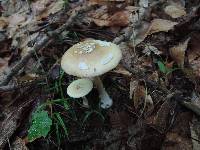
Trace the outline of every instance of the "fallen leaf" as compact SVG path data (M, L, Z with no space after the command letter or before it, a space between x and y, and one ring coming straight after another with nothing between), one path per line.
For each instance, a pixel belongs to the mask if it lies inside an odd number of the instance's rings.
M112 71L110 71L118 74L121 74L125 76L129 76L129 77L133 74L131 73L127 70L121 65L119 65L116 67L117 68Z
M148 45L145 45L145 47L143 51L142 52L147 55L148 55L149 57L152 52L157 55L163 54L162 53L162 52L158 50L155 46L150 45L146 44Z
M94 23L98 26L102 27L105 26L109 26L109 21L104 19L93 19Z
M46 0L38 0L40 1L36 1L31 3L32 11L36 17L37 16L40 15L46 8L47 4L48 6L48 1Z
M115 26L116 27L122 27L127 26L130 22L132 16L133 10L129 8L126 10L121 11L117 11L114 13L113 14L108 12L108 7L104 5L105 6L102 6L94 12L90 12L92 13L88 14L89 18L89 20L93 22L98 26L102 27L104 26L111 27Z
M200 146L200 143L198 142L200 139L200 129L199 131L200 127L200 122L198 118L194 116L193 115L192 123L190 123L190 128L192 140L193 150L198 150Z
M153 110L154 106L154 104L152 98L150 94L148 94L145 98L145 104L146 102L145 107L145 111L148 112Z
M14 14L8 17L9 25L10 27L14 27L18 25L26 20L26 18L23 14L19 14L17 13L15 14Z
M49 16L50 14L54 14L63 9L64 7L64 0L55 0L53 3L52 1L48 7L45 7L45 11L38 17L40 18L45 18Z
M173 29L175 25L179 24L177 22L173 22L169 20L159 19L155 19L152 21L147 33L145 34L150 35L154 33L161 32L168 32L168 31Z
M1 58L0 56L0 73L6 68L8 67L8 63L9 57L5 58Z
M11 148L14 150L28 150L28 149L25 144L24 140L18 137L17 137L13 143L12 142Z
M123 27L128 25L130 21L129 20L129 12L127 11L120 11L118 12L117 12L109 18L109 26L118 26Z
M2 30L8 25L8 21L7 18L3 17L0 17L0 30Z
M156 82L158 82L159 76L157 71L153 72L149 77L148 75L148 80Z
M169 49L170 53L170 54L173 59L179 66L180 67L184 68L182 67L184 67L185 54L186 48L187 50L188 43L190 39L189 37L188 39L183 42L184 43L179 43L179 44Z
M189 125L192 119L193 114L190 112L181 112L176 115L176 119L174 120L173 125L170 126L171 127L169 131L168 129L165 134L165 139L162 145L162 150L192 150L192 138L189 136L187 135L190 135L190 125ZM168 114L168 119L166 118L168 120L169 120L169 116ZM167 128L169 128L169 126L168 124ZM171 110L171 109L172 108L168 109Z
M173 5L169 5L167 6L166 6L164 10L166 14L172 17L173 18L178 18L182 16L186 15L186 12L184 8L180 6Z
M150 23L148 22L142 21L141 25L137 28L134 30L134 34L135 36L133 40L133 45L135 46L142 42L147 36L147 33L149 29Z
M7 29L8 35L8 37L13 38L14 38L13 36L18 33L19 33L20 25L22 28L21 24L26 21L26 17L25 15L16 13L17 14L14 14L8 17L8 20L9 24Z
M132 80L130 83L130 98L133 99L135 109L138 110L140 110L144 104L145 100L146 93L146 89L145 89L144 85L142 85L139 81L135 80Z
M188 51L188 61L190 65L193 70L195 75L200 76L200 44L199 40L200 38L200 34L198 33L196 33L191 36L190 45L190 49Z

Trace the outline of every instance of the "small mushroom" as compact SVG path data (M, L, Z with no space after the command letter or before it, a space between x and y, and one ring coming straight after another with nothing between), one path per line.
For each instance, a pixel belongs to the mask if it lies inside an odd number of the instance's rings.
M87 98L85 96L92 90L93 86L93 84L91 80L87 79L79 79L74 81L68 86L67 90L67 94L71 97L76 98L81 98L82 96L83 100L83 105L88 108L89 107Z
M83 77L92 78L98 90L100 97L101 103L101 107L105 109L111 107L113 102L112 101L112 100L106 91L101 80L99 76L111 70L116 67L121 59L122 55L120 48L116 44L109 42L89 39L74 45L66 51L62 58L61 62L61 66L64 71L70 75L73 75L79 77Z

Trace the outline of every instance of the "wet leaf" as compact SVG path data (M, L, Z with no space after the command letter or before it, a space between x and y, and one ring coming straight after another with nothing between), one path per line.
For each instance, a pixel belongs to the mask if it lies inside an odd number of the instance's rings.
M36 112L33 114L32 123L32 124L29 130L28 131L28 138L30 142L34 141L34 140L43 136L44 137L46 137L48 133L50 130L51 124L52 126L52 122L51 118L49 118L47 111L38 111L40 112Z

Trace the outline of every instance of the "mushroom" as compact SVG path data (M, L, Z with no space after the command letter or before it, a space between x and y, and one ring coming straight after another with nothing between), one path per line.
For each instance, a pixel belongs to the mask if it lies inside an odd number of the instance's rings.
M92 90L93 86L93 84L91 80L87 79L79 79L74 81L68 86L67 90L67 94L71 97L75 98L79 98L82 97L83 99L83 104L85 107L89 107L87 98L85 96Z
M113 102L112 101L112 100L106 91L101 80L99 76L111 70L117 66L121 59L122 55L120 48L116 44L109 42L89 39L74 45L66 51L61 60L61 66L64 71L70 75L73 75L79 77L85 77L93 79L99 93L100 97L101 107L105 109L111 107Z

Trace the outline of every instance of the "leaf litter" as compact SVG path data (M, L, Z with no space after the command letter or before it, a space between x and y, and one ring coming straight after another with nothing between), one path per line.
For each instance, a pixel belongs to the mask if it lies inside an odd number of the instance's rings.
M69 17L73 9L80 8L84 6L92 6L90 10L79 14L70 27L65 28L63 33L59 35L55 34L51 35L46 47L42 48L31 57L9 83L6 88L15 87L13 91L3 92L0 86L0 124L2 128L0 142L0 147L9 148L9 141L12 147L16 147L38 149L38 144L43 145L43 149L56 149L60 148L73 149L156 149L198 149L199 133L198 134L199 122L197 118L199 110L200 78L199 35L198 30L199 14L199 6L195 6L187 0L178 2L174 0L166 1L141 0L137 1L121 0L99 0L77 1L51 0L16 1L7 0L1 2L0 35L1 46L0 55L0 61L1 77L7 69L11 68L21 59L26 56L41 34L51 33L63 24ZM87 38L94 38L111 41L116 37L122 37L119 43L123 57L119 66L102 77L105 87L113 99L113 106L107 110L98 109L98 94L95 88L87 97L91 108L82 108L79 101L69 100L65 90L74 77L61 73L59 61L63 53L72 45ZM47 127L40 124L31 125L31 114L43 103L46 107L43 121L49 117L59 114L59 120L52 118L52 126ZM42 129L40 133L46 133L35 136L36 141L27 141L28 131L34 127ZM69 131L68 138L63 138L62 132ZM130 35L124 34L128 28L132 28ZM89 111L90 115L86 121L82 122ZM32 84L33 80L40 80L39 84ZM42 136L47 138L38 138ZM31 82L28 84L23 82Z

